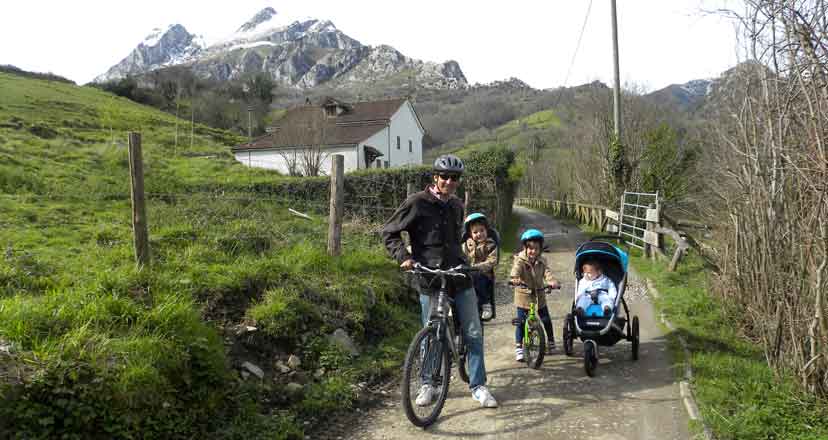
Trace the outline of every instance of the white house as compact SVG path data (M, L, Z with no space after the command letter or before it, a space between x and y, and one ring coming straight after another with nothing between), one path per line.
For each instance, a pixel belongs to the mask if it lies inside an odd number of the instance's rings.
M421 164L425 131L411 102L407 99L393 99L367 102L347 103L327 97L321 105L306 105L289 109L278 125L271 128L268 134L232 148L233 153L238 161L252 167L274 169L286 174L314 175L313 168L326 175L331 170L330 157L335 154L344 155L344 172L368 168L386 168Z

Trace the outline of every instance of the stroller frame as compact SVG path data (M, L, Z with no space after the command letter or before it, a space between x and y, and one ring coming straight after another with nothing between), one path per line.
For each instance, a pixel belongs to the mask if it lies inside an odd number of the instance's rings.
M632 343L632 360L638 360L639 334L639 324L637 315L630 318L629 308L624 298L627 280L627 254L620 249L603 240L609 239L618 240L618 236L597 236L582 244L576 252L575 275L579 282L581 278L581 266L584 255L597 256L603 263L613 263L605 266L605 275L609 277L616 286L618 293L614 301L610 317L598 316L589 316L579 317L575 316L575 299L573 299L570 313L565 317L563 333L565 354L573 356L573 341L577 336L584 344L584 365L586 373L590 376L594 376L598 361L598 346L614 346L619 340L624 339ZM619 313L620 307L625 311L622 317Z

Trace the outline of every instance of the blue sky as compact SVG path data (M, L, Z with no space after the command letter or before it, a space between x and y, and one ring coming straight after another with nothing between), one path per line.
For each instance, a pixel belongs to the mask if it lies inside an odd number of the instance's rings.
M422 0L408 2L369 0L353 2L310 0L208 2L144 0L134 3L93 0L68 2L31 0L23 2L6 2L0 15L0 64L12 64L27 70L50 71L84 84L126 56L153 28L179 22L192 33L201 34L209 41L226 36L264 7L270 6L286 18L312 17L331 20L341 31L367 45L389 44L407 56L430 61L457 60L471 83L518 77L538 89L580 84L596 80L612 83L612 55L609 0L593 0L580 46L568 80L567 75L590 0L546 1L514 0L510 2ZM737 9L740 2L723 0L617 0L619 28L621 80L652 91L674 83L716 76L739 61L735 25L720 16L703 12L726 6Z

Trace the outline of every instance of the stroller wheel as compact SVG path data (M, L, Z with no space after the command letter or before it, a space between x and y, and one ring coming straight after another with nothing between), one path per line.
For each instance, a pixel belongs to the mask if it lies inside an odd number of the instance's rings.
M632 360L638 360L639 356L639 320L637 316L634 316L632 322L631 330L632 346Z
M584 345L584 367L586 372L589 377L594 377L598 361L597 357L597 353L595 351L595 346L593 341L586 341Z
M564 351L567 356L572 356L573 352L574 330L574 326L572 322L573 318L571 314L567 314L563 326L563 345Z

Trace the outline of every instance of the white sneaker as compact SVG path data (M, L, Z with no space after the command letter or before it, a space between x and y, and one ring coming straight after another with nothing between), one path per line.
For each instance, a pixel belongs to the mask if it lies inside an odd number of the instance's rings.
M491 319L493 314L492 315L491 305L489 304L484 304L482 307L481 319L487 320Z
M498 407L498 403L493 396L484 384L475 388L472 392L472 396L476 401L480 402L481 406L487 408L494 408Z
M520 362L524 362L525 360L523 347L516 347L515 350L515 357L516 361Z
M423 407L432 404L434 397L434 393L435 389L433 386L426 384L427 385L422 385L419 391L415 400L416 405Z

